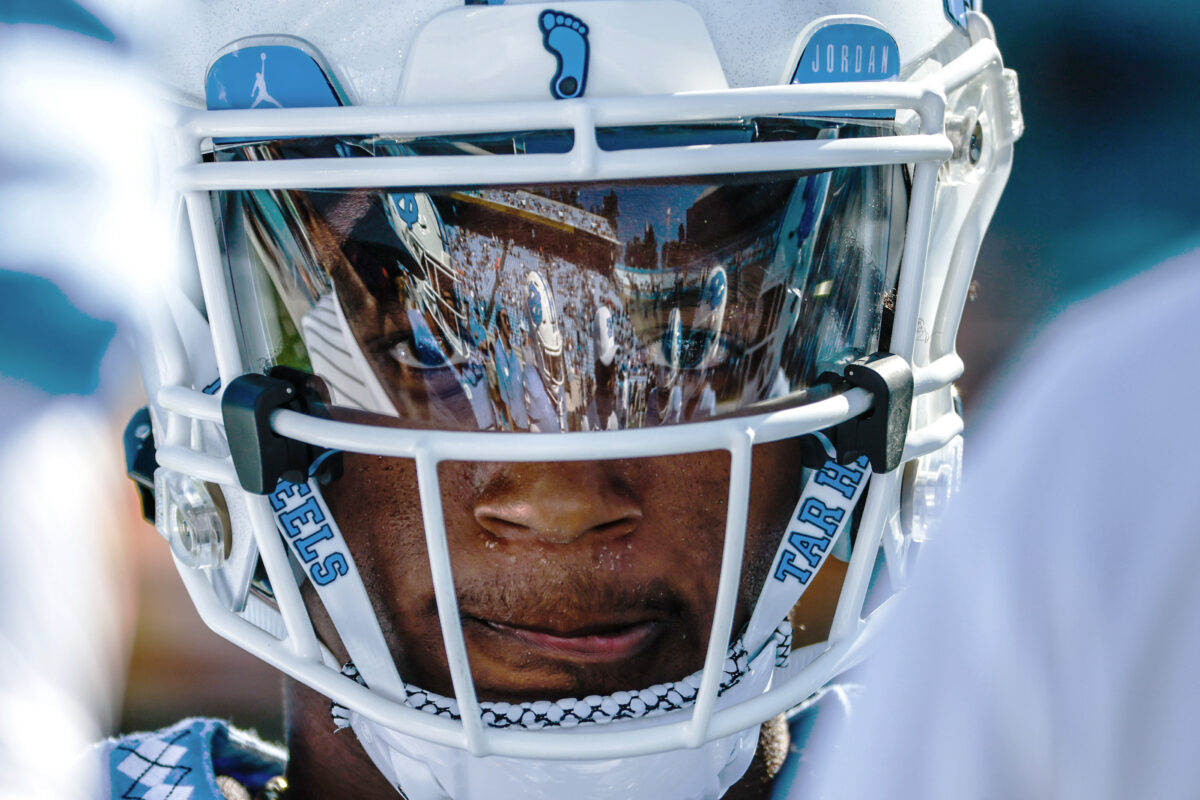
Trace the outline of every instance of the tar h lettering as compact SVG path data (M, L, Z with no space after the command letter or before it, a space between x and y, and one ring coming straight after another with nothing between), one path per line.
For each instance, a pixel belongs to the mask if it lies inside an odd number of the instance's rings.
M774 580L783 581L793 579L805 585L823 562L839 532L848 524L851 511L868 473L869 460L864 456L850 465L840 465L830 459L811 478L804 498L786 533L786 546L782 548L773 574Z

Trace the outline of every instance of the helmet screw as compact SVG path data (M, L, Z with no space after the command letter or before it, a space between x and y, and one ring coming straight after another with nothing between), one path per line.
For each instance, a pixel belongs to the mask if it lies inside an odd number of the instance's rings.
M974 165L978 164L982 156L983 138L983 130L980 123L977 121L972 131L968 149L968 157L971 164Z
M207 486L199 479L159 467L155 473L156 527L169 544L174 555L185 565L192 568L211 568L219 566L224 559L227 541L230 532L221 508L214 499Z

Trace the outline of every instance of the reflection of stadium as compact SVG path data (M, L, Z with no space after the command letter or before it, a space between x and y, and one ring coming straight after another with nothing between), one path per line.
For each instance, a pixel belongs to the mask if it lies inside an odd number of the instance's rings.
M587 429L600 424L595 411L587 409L596 388L594 345L585 321L592 318L597 296L607 297L609 307L621 307L610 276L621 249L612 220L561 201L523 191L489 189L456 191L433 199L450 232L450 262L460 281L460 291L470 295L491 340L504 334L495 328L502 310L515 327L498 349L519 360L522 369L488 369L488 379L494 384L493 399L509 403L521 394L531 423L543 431L548 423L569 429ZM504 408L498 417L517 422L527 414ZM627 348L632 341L626 324ZM519 374L522 387L513 386Z
M665 242L663 263L650 268L621 264L615 268L618 285L627 294L649 300L670 298L685 305L698 302L703 283L714 269L723 269L729 297L757 297L762 291L763 270L749 267L760 267L775 257L780 244L779 231L794 228L785 221L781 226L780 211L787 205L793 182L783 181L776 184L723 185L706 188L685 211L685 236L680 242Z
M472 302L480 302L490 337L500 307L520 326L506 346L524 363L524 395L532 418L538 416L532 406L548 403L559 424L571 429L654 424L697 413L698 402L713 414L715 400L735 374L758 369L769 347L750 354L726 341L761 341L759 328L780 319L774 279L765 277L779 256L781 222L791 221L795 182L709 187L687 204L679 241L658 242L648 220L641 238L622 244L611 219L555 199L517 190L467 190L436 197L435 202L451 233L451 262ZM590 326L598 306L608 307L615 349L638 357L615 372L603 365ZM727 321L727 311L740 305L756 309ZM595 402L596 391L610 393L616 405ZM497 388L491 395L498 399L514 396ZM522 415L509 412L497 416L514 420ZM773 371L755 384L774 380Z
M362 329L350 331L306 319L330 289L303 273L270 276L289 311L298 310L304 342L324 371L379 373L380 392L340 392L364 408L386 393L377 406L447 424L497 429L578 430L660 424L724 413L810 384L819 371L865 349L874 334L866 317L884 280L889 229L873 223L887 206L891 179L849 180L859 173L819 173L713 185L705 181L560 185L519 189L298 193L306 213L317 217L308 243L279 235L261 245L252 239L262 262L289 264L286 254L295 250L316 266L323 248L341 248L344 260L333 259L316 278L337 280L337 311L351 304ZM835 341L836 349L789 347L799 329L822 331L803 340ZM820 223L829 214L851 218L857 239ZM350 358L354 338L377 359L370 364ZM250 214L248 227L278 234L262 214ZM319 332L331 340L328 349L315 341Z

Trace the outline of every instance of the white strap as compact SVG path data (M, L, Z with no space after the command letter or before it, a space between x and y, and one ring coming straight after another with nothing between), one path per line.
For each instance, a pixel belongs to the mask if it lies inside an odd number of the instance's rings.
M871 474L869 460L863 456L851 464L843 466L831 459L810 474L773 560L772 567L753 613L744 638L752 654L756 654L799 600L851 521L853 513Z
M392 699L402 701L405 697L404 687L382 633L374 610L346 543L323 498L316 480L311 478L306 484L280 481L268 497L272 507L277 528L306 572L332 621L350 657L357 666L369 687Z

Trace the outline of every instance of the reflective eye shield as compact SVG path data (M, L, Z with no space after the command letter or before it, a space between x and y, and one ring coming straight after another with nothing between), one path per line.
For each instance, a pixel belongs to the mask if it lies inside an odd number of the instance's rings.
M736 413L765 400L810 389L816 378L870 352L877 342L882 295L893 281L907 198L899 167L866 168L620 182L406 190L220 192L213 196L244 356L250 363L284 364L320 374L332 387L335 403L455 429L564 431L640 427ZM373 137L222 144L215 157L225 161L301 159L332 150L351 163L389 153L533 151L558 148L562 141L536 133L408 140ZM610 130L601 138L614 147L639 147L679 141L862 137L879 129L778 117L735 123Z

